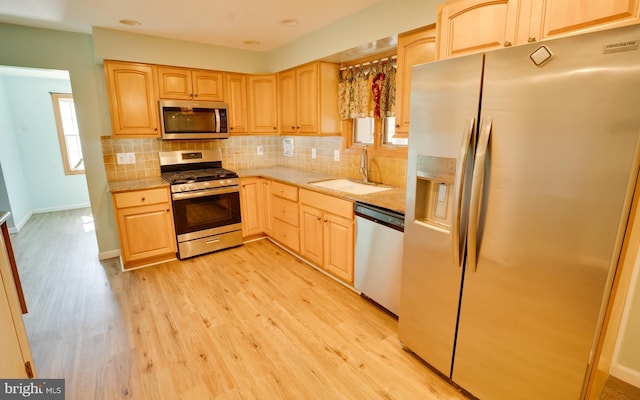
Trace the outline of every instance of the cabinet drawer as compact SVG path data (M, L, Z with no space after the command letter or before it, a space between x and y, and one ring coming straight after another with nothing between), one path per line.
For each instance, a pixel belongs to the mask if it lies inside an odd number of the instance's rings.
M157 188L159 189L154 189L116 193L113 196L115 208L117 209L131 207L170 202L170 196L167 188Z
M295 227L299 227L299 219L298 204L294 202L275 196L274 196L272 200L272 208L273 218L281 220Z
M283 221L276 219L273 226L273 238L280 243L293 250L298 253L300 249L299 242L299 229Z
M296 202L298 201L298 188L294 186L289 185L273 181L271 187L271 192L276 196L282 197Z
M335 197L322 194L317 192L301 189L300 192L300 203L307 204L317 208L349 219L353 219L353 202Z

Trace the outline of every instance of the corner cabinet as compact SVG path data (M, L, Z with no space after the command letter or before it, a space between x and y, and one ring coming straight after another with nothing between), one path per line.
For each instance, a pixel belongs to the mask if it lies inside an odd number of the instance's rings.
M205 70L193 70L185 68L157 66L158 78L159 98L166 99L178 99L210 101L224 101L224 84L222 72Z
M300 254L332 275L349 284L353 284L354 264L354 224L353 203L349 201L307 190L302 188L299 193L300 201Z
M159 138L160 134L157 104L157 96L156 67L152 65L112 61L105 60L104 65L107 84L107 92L109 101L112 129L113 138Z
M177 248L170 194L168 187L112 193L118 229L121 251L121 258L124 270L156 264L175 259Z
M224 73L226 101L228 105L228 123L230 134L246 134L248 131L248 119L247 96L247 76L243 74L231 73Z
M253 134L273 135L278 133L278 115L277 92L277 76L273 74L265 75L251 75L248 77L249 105L249 132Z
M398 36L397 57L396 96L396 134L404 134L409 134L411 79L412 66L435 60L436 53L436 31L434 27L430 27L403 34Z
M240 178L240 195L241 205L242 225L243 237L245 238L263 233L263 215L261 198L262 200L262 187L260 182L260 178L254 177L249 178Z
M332 135L341 133L341 122L338 114L337 95L337 89L339 77L339 65L325 62L313 62L289 70L278 73L278 83L280 132L287 134L321 134Z

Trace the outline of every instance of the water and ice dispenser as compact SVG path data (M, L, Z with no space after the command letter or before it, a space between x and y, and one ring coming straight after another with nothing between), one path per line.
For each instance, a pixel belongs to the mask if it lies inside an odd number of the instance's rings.
M435 157L422 155L417 155L416 180L415 213L415 221L423 223L435 228L449 231L452 222L451 215L453 210L454 196L453 185L455 180L456 164L456 158Z

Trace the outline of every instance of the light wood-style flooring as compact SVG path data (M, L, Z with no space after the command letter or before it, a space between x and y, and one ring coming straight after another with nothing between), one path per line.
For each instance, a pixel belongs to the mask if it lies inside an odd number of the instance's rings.
M12 237L29 310L25 320L38 376L42 378L66 378L67 399L462 399L465 398L402 348L396 336L396 320L361 298L354 292L313 269L266 240L249 243L239 247L195 258L123 273L116 259L98 262L95 236L86 220L91 218L89 209L34 215L23 229Z
M25 319L38 377L66 379L67 400L106 399L341 399L464 399L466 398L401 347L396 335L397 321L354 293L265 240L191 259L123 273L116 259L99 262L89 208L35 215L12 240L29 309ZM613 378L603 392L601 400L640 400L640 390Z

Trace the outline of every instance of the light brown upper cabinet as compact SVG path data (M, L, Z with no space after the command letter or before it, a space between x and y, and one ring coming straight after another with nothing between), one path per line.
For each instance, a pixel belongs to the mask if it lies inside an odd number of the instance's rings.
M529 24L521 23L519 27L518 43L522 43L546 39L627 25L640 22L640 14L639 0L621 0L613 1L591 0L521 0L522 7L521 21L524 17L531 22ZM526 16L530 9L530 17Z
M104 60L104 64L109 102L113 137L131 138L160 137L157 103L156 67L152 65Z
M440 59L552 38L621 26L639 22L639 0L619 0L613 1L587 0L451 0L439 6L438 13L438 58Z
M413 66L435 60L436 50L436 31L434 25L426 28L399 35L398 39L397 54L396 97L396 134L408 134L409 130L410 101L411 81L411 70Z
M263 75L248 75L249 99L249 129L250 133L257 134L269 135L277 134L278 130L277 86L277 78L276 74L267 74Z
M339 67L337 64L322 62L313 62L278 73L279 117L281 134L339 134L341 130L341 123L338 115L337 98L337 91Z
M439 6L437 27L438 31L438 58L441 59L514 45L516 38L519 0L451 0Z
M224 73L226 100L228 107L228 123L230 134L246 134L248 131L248 119L247 96L247 76L243 74L231 73Z
M204 70L195 70L183 68L158 66L158 77L159 99L190 99L206 101L224 101L224 93L223 72Z

